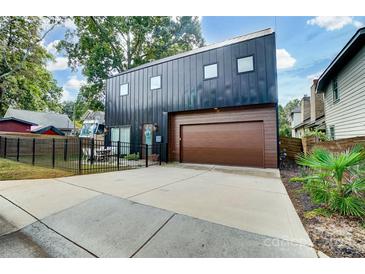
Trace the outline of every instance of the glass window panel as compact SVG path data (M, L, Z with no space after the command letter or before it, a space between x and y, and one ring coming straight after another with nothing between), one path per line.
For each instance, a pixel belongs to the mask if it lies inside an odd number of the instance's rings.
M120 96L128 95L128 83L124 84L123 83L120 87Z
M238 73L240 73L252 71L254 70L253 57L254 56L250 56L246 57L237 59L237 63Z
M152 77L151 80L151 90L158 89L162 88L161 87L161 76L154 76L156 77Z
M213 65L208 65L204 66L204 79L207 79L214 78L218 77L217 64L211 64Z

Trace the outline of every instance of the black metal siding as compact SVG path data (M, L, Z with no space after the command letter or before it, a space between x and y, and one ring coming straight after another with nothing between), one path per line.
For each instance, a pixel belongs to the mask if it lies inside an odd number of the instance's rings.
M135 70L108 79L106 87L106 125L109 127L125 125L131 125L131 141L140 143L142 126L146 123L158 124L159 130L158 134L163 136L163 142L168 142L168 117L167 113L181 111L259 104L277 103L276 57L275 34L273 33L268 35L206 51ZM251 55L254 57L254 71L240 74L237 73L237 58ZM204 65L218 63L218 77L214 79L204 80L203 75ZM161 90L150 90L150 78L161 74ZM119 97L120 85L124 83L129 83L129 95Z

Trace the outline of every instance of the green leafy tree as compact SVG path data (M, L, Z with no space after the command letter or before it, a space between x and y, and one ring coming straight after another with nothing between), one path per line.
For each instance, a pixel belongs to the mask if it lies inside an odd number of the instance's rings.
M304 133L304 137L315 137L319 139L321 141L329 141L329 137L327 136L325 132L318 130L312 130L306 129Z
M75 106L75 102L73 101L63 101L61 107L62 105L62 113L66 114L71 120L74 118Z
M204 42L198 17L185 16L176 18L159 16L129 16L125 17L72 17L77 30L68 30L63 41L59 42L58 49L65 52L68 57L70 66L74 69L81 67L84 75L86 76L87 82L80 90L77 100L77 113L88 110L103 110L105 94L104 80L112 75L151 61L162 58L197 47L202 46Z
M304 189L308 192L311 197L313 202L343 215L348 215L360 217L365 216L365 172L364 168L365 162L365 152L363 146L356 146L352 149L341 153L332 153L324 149L316 149L312 152L306 155L302 155L298 160L298 164L310 169L310 175L299 178L292 178L291 181L300 181L304 183Z
M285 107L279 105L278 111L279 113L279 135L282 136L287 137L291 137L291 127L289 119L291 112L300 104L300 100L298 99L293 99L286 104Z
M63 19L52 18L28 17L20 17L9 16L0 18L0 115L3 115L8 107L11 106L31 110L49 110L60 111L59 101L62 94L62 89L58 86L52 75L46 68L46 63L53 58L40 43L44 38L57 24L61 23ZM42 24L44 20L48 20L48 29L42 29Z

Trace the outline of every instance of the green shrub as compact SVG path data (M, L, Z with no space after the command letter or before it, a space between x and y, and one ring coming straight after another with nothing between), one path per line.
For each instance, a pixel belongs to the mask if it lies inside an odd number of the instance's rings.
M304 137L318 137L320 141L328 141L329 139L325 132L324 132L317 130L305 130L304 135Z
M364 169L365 155L365 150L360 146L356 146L351 150L340 153L332 153L324 149L316 149L310 154L300 156L297 161L299 165L310 168L310 173L305 176L290 179L291 181L302 182L304 190L308 193L314 203L325 207L330 210L337 212L343 215L362 217L365 215L365 173Z
M123 157L123 159L130 160L134 160L136 161L140 159L140 156L138 152L137 153L127 154L127 155Z

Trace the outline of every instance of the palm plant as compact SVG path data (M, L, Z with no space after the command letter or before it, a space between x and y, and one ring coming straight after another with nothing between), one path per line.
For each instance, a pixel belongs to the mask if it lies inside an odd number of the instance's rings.
M304 183L304 188L309 194L313 202L325 206L331 210L338 212L341 214L361 217L365 215L365 173L364 169L365 157L365 149L357 144L353 149L338 153L332 153L327 150L318 148L309 154L300 156L297 161L299 165L309 168L310 174L306 176L298 178L292 178L291 181L300 181Z

